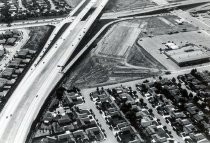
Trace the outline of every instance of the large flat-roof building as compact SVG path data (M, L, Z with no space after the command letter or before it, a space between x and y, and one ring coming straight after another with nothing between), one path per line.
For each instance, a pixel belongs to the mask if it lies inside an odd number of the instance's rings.
M184 47L174 50L166 51L165 54L173 61L178 65L181 67L192 65L206 63L204 62L209 62L210 56L208 51L206 51L203 49L196 46L186 46L188 47Z

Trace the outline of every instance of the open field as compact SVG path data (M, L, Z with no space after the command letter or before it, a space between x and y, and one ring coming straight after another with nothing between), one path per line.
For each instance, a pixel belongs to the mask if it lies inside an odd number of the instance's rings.
M132 80L137 79L154 76L161 74L162 73L158 70L153 71L149 69L139 68L140 69L131 68L127 66L125 66L118 62L114 60L106 58L98 57L90 57L90 55L86 55L89 57L86 57L77 65L76 66L66 79L65 83L64 81L64 85L67 89L74 85L75 86L82 88L87 87L93 87L98 85L99 84L105 85L107 84L111 84L119 82L123 82Z
M186 31L193 31L198 30L198 28L194 26L186 21L185 21L181 24L178 23L181 19L178 17L174 15L165 15L161 16L157 16L150 18L137 19L132 21L132 22L137 23L144 21L147 23L146 28L145 26L145 31L140 34L141 36L139 37L145 37L149 36L162 35L170 33L176 33Z
M106 8L107 13L109 11L120 11L124 10L135 9L139 8L142 9L148 7L150 7L156 5L155 3L150 0L111 0L108 4Z
M194 31L190 32L187 32L169 35L156 36L151 38L147 37L148 38L143 38L137 42L142 47L154 57L163 65L168 69L171 70L177 70L181 68L175 63L168 59L166 55L161 53L159 49L164 49L167 47L162 43L172 42L176 44L178 46L182 46L185 44L193 44L199 46L205 47L207 51L208 49L209 51L210 40L209 42L210 35L203 31L197 32L199 31Z
M67 88L73 85L80 87L89 87L97 86L98 84L102 85L144 78L159 75L167 69L173 70L174 69L179 69L179 67L165 56L159 52L155 42L150 41L145 42L149 48L155 48L155 49L144 49L144 45L138 44L138 38L141 43L141 39L146 39L151 40L158 37L167 36L170 40L176 37L174 33L178 33L182 34L181 32L185 31L185 33L199 30L198 28L185 21L184 20L181 24L178 22L183 20L178 17L170 14L165 14L163 15L159 15L147 16L140 18L122 21L112 25L96 40L92 47L92 50L82 58L80 60L71 71L66 79L64 83ZM163 57L162 60L157 59L156 60L157 56ZM181 39L187 37L185 36L181 36ZM154 52L156 55L151 54ZM158 40L156 42L159 43ZM166 62L167 66L164 62Z
M24 48L32 50L39 50L43 45L46 41L49 35L52 31L52 27L50 26L43 26L39 27L32 27L28 28L30 31L29 35L30 37L29 41L27 43L23 48Z
M120 57L124 58L126 55L126 53L136 40L141 31L140 27L139 29L139 24L134 24L130 25L130 23L126 22L122 22L119 24L117 24L112 27L105 35L103 39L98 43L96 52L94 53L101 55L101 56Z
M100 37L94 45L93 49L78 63L69 75L66 81L66 86L68 87L74 85L81 87L90 86L96 86L99 84L108 84L118 82L122 82L137 79L154 76L159 74L167 68L162 61L156 60L156 56L151 55L150 53L141 46L138 45L137 40L146 37L150 37L164 35L170 33L177 33L183 31L184 28L186 32L187 31L196 31L198 28L184 21L181 25L177 22L181 19L176 16L168 14L164 15L160 15L129 20L123 21L115 24L109 27L105 34ZM171 62L170 69L179 68L175 63ZM153 42L147 42L147 44L151 44ZM165 57L165 59L169 60Z
M65 0L68 5L72 7L76 7L82 0Z
M164 67L159 63L158 62L156 59L149 54L142 48L140 48L136 43L131 49L127 59L127 62L132 65L142 67L155 68L160 69L164 69Z
M123 21L113 25L113 26L109 27L106 33L95 41L98 41L92 45L95 45L90 52L79 61L71 71L66 79L65 86L69 88L69 86L74 85L79 87L96 86L99 84L109 84L118 82L122 82L131 80L154 76L161 74L161 71L165 69L163 66L145 51L140 48L136 45L136 40L138 39L139 35L145 28L147 24L144 20L138 23L133 22L129 20L127 21Z

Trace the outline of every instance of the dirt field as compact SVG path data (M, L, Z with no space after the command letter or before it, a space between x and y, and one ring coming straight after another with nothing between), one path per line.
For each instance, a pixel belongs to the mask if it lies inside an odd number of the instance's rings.
M91 50L89 54L88 54L79 61L71 71L64 85L68 88L74 85L82 88L87 87L91 87L99 85L97 84L104 85L119 82L123 82L131 80L154 76L161 74L164 67L145 51L141 48L137 47L135 43L143 29L146 27L147 23L144 21L137 23L129 21L124 21L113 25L101 38L97 40L96 46Z
M24 48L34 50L40 50L38 49L42 48L43 44L45 43L51 32L52 28L53 27L47 26L42 26L40 27L32 27L28 28L30 31L29 36L30 34L30 38L24 47Z
M104 37L98 44L97 49L95 53L100 55L105 56L115 57L124 58L126 55L126 53L129 49L133 45L141 31L139 27L139 24L131 24L127 22L121 22L121 23L114 25L107 33Z
M179 32L184 29L189 32L198 30L197 28L186 22L180 25L176 21L181 19L173 15L164 15L162 16L145 17L140 19L134 19L121 22L117 23L110 27L104 35L97 39L95 45L89 53L78 62L67 78L65 84L67 88L74 85L82 88L87 87L93 87L99 85L104 85L119 82L123 82L131 80L160 75L167 68L172 69L180 68L175 64L165 57L161 60L155 58L159 57L163 57L158 49L161 48L156 44L160 42L157 37L163 37L170 32ZM176 34L167 35L168 40L176 39ZM180 36L182 39L186 39L193 38L191 32L191 35ZM144 45L145 46L152 49L145 49ZM138 40L143 43L137 44ZM165 62L171 67L166 66L164 62ZM156 37L158 41L153 41Z
M181 2L186 1L188 0L166 0L170 3Z
M149 18L138 19L131 21L135 23L139 23L143 21L144 21L148 24L145 27L145 31L142 33L141 33L140 37L145 37L159 35L163 35L169 33L174 33L181 32L185 29L187 31L194 31L198 30L198 28L187 22L183 22L183 24L180 24L176 21L180 20L180 18L176 16L172 15L166 15L162 16L158 16L150 18Z
M142 48L140 47L139 47L136 43L130 51L129 55L127 59L127 62L132 65L142 67L155 68L160 69L164 69L164 68L161 64L156 61L156 59L155 59Z
M106 12L115 11L119 11L131 9L143 8L150 7L156 5L155 3L150 0L110 0L107 6L106 7Z
M89 55L85 58L75 67L77 69L71 70L74 72L71 72L64 83L65 88L71 88L72 86L76 86L81 88L90 87L95 87L99 85L113 84L119 82L123 82L132 80L137 79L141 79L147 77L156 76L160 74L161 74L161 72L157 70L154 72L148 69L139 69L131 68L127 66L121 64L121 63L111 59L99 57L92 56L92 57Z
M76 7L82 0L65 0L68 5L72 7Z

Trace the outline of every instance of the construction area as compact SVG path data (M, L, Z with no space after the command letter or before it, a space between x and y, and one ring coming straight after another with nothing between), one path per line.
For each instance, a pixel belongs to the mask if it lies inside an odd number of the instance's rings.
M92 50L82 58L79 62L71 71L71 72L66 79L65 85L68 89L72 85L80 87L91 87L99 85L105 85L120 82L124 82L163 74L169 71L179 70L186 67L192 67L196 64L204 64L208 62L209 48L210 43L209 38L209 34L204 30L198 30L201 29L183 18L171 13L166 13L166 14L136 17L133 19L125 19L116 23L111 25L95 42L92 47ZM175 50L168 50L167 44L171 43L173 43L179 47Z
M111 0L106 7L106 12L114 12L126 10L139 9L143 9L149 7L155 6L156 4L151 0Z

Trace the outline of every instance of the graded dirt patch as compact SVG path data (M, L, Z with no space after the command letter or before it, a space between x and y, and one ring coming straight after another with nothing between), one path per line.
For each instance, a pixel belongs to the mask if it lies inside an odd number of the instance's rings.
M142 9L148 7L155 6L156 4L150 0L110 0L106 7L106 12L120 11L132 9L136 9L138 8Z
M124 58L126 55L126 53L131 46L133 45L141 31L138 24L131 24L127 22L122 22L119 24L117 24L112 27L107 33L104 37L98 44L97 49L95 53L100 55L102 56L106 56Z

